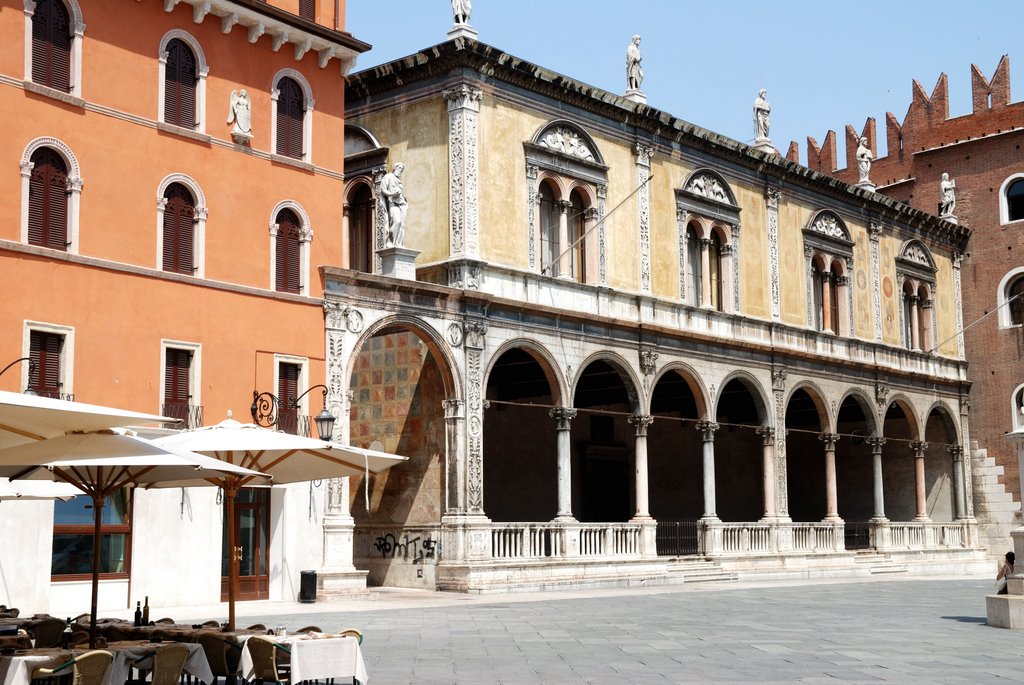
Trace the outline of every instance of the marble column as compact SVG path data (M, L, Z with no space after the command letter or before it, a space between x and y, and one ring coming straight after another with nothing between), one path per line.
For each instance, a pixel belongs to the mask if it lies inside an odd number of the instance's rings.
M635 414L627 419L635 428L635 492L636 508L634 519L649 519L649 489L648 466L647 435L648 426L653 422L653 417L648 415Z
M701 306L708 308L713 308L711 293L710 246L711 240L706 238L700 239L701 263Z
M572 251L569 246L569 238L568 221L572 206L570 202L565 200L560 200L557 204L559 211L558 240L558 245L559 255L556 257L558 265L558 277L562 278L569 279L573 276L570 262Z
M916 512L914 521L927 522L931 520L927 514L927 503L925 473L925 453L928 448L928 443L921 441L911 441L910 446L914 453L915 472Z
M756 429L756 433L762 440L762 480L764 520L775 520L778 516L775 489L775 428L768 426L762 426Z
M914 351L920 351L921 347L919 321L919 310L918 305L919 299L917 295L913 295L909 298L911 310L911 349Z
M829 272L825 271L820 274L820 279L818 283L821 292L822 310L822 320L821 331L834 331L832 319L832 295L831 280L832 276Z
M571 497L571 422L577 415L577 409L569 407L555 407L549 410L549 417L556 419L557 441L557 449L558 509L556 519L573 520Z
M870 520L874 522L882 522L887 521L884 510L883 476L882 463L882 448L886 442L886 438L882 437L868 437L865 442L871 447L872 456L873 472L874 513Z
M839 439L839 435L835 433L823 432L818 436L824 447L825 461L826 514L823 521L830 522L841 522L842 520L838 514L837 484L835 456L836 444Z
M341 264L346 268L352 269L351 260L350 248L351 242L350 228L351 220L351 205L347 202L343 202L341 254Z
M704 514L701 519L714 521L718 520L716 512L714 433L720 427L718 423L707 420L701 420L696 423L695 427L701 433L702 441Z
M446 432L446 489L445 493L446 505L446 515L457 515L466 513L466 491L464 485L463 476L465 472L465 425L466 421L465 402L459 399L447 399L442 402L444 413Z
M954 445L947 448L952 458L954 489L955 515L955 519L969 518L966 512L966 497L963 470L963 448L958 445Z

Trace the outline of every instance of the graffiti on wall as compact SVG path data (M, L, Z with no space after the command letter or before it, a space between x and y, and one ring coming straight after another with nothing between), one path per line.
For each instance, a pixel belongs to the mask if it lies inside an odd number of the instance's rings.
M436 560L440 551L438 541L429 538L422 538L418 535L413 538L407 533L399 537L392 533L387 533L381 536L376 537L373 546L381 555L385 559L399 559L415 564L428 563Z

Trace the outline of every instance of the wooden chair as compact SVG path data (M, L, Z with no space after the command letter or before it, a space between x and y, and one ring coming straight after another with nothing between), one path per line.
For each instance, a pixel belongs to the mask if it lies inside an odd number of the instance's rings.
M186 645L179 643L172 643L160 648L153 657L151 685L178 685L181 678L184 665L189 656L189 650Z
M215 620L209 620L202 623L201 625L204 627L220 628L221 625L219 621Z
M236 681L242 648L236 644L224 639L217 634L205 632L199 634L197 641L203 649L212 672L215 677L225 678L226 683L230 684Z
M248 626L247 630L259 630L263 631L267 630L267 626L261 623L258 623Z
M246 644L249 651L253 666L253 678L261 683L270 682L279 684L288 682L289 678L288 673L283 673L278 660L278 651L290 654L289 649L271 639L256 636L249 639Z
M339 631L338 635L341 637L353 637L357 638L359 644L361 645L363 641L363 636L360 630L353 628L347 628Z
M312 632L319 633L324 633L321 627L313 625L309 625L299 629L295 632L302 633Z
M72 680L72 685L102 685L113 659L113 655L110 651L94 650L85 653L53 668L36 668L32 675L32 680L60 677L70 668L73 675Z
M175 620L173 618L165 617L155 621L155 624L175 624Z
M62 638L65 622L58 618L47 618L28 628L35 640L35 644L37 648L47 648L59 646Z

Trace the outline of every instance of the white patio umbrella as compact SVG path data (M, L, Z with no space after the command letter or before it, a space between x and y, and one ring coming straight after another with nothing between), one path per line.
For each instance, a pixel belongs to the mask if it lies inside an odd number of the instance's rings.
M406 457L327 442L312 438L275 431L252 424L244 424L229 418L215 425L190 430L154 440L159 444L193 451L272 476L275 484L281 484L380 472L403 461ZM248 484L252 478L244 476L225 475L221 482L227 505L229 564L228 602L229 606L228 628L234 630L236 589L238 577L237 562L234 558L235 541L234 528L234 502L238 489Z
M4 391L0 391L0 448L58 436L72 431L94 431L126 425L175 422L175 419L103 406Z
M0 449L0 476L9 478L16 483L20 481L50 481L70 483L92 498L94 509L94 526L90 640L90 647L95 648L98 596L102 508L107 497L124 487L134 486L153 487L219 485L224 477L265 480L262 474L212 458L150 441L123 430L108 429L101 431L74 433Z
M14 484L7 478L0 478L0 501L9 500L51 500L58 499L66 501L84 493L69 483L42 482L34 481L26 482L21 480Z

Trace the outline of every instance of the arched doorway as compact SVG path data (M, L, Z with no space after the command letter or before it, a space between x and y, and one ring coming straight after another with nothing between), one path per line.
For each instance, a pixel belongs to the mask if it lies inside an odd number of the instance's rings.
M821 397L811 388L803 387L793 392L787 404L785 419L788 503L790 518L796 522L815 522L823 520L826 514L826 475L825 446L819 437L827 424L827 418L823 413Z
M745 378L734 378L723 387L719 395L716 413L717 431L714 436L715 462L715 478L717 513L721 520L727 522L758 521L764 514L763 447L756 430L763 424L765 415L763 402L752 381Z
M836 447L837 500L839 515L847 524L847 548L868 546L867 527L858 528L858 524L865 524L874 514L874 483L871 448L869 441L874 431L874 421L869 418L871 410L867 400L859 395L852 394L845 397L839 408L836 425L839 438Z
M934 522L953 522L957 517L956 490L957 477L954 472L955 464L951 450L959 450L959 445L956 427L951 416L945 408L938 406L929 411L925 426L925 441L928 446L924 456L924 483L926 516Z
M895 521L912 521L916 515L915 478L914 451L911 444L919 433L917 424L911 407L904 400L894 400L888 406L884 419L882 435L887 439L883 449L882 463L885 511L886 518Z
M557 392L549 381L550 367L538 360L537 354L525 348L513 348L501 354L490 371L486 387L487 406L484 412L483 451L483 480L485 512L491 520L501 522L538 522L552 520L557 514L557 437L555 421L549 415Z

